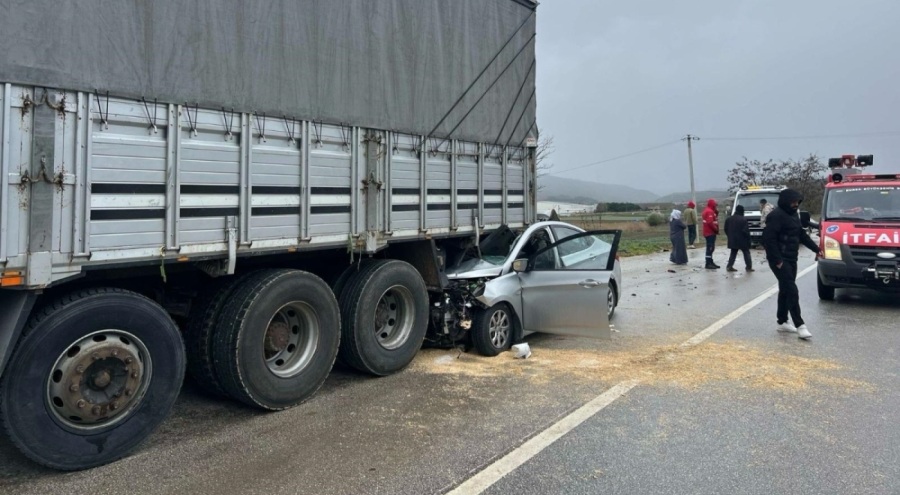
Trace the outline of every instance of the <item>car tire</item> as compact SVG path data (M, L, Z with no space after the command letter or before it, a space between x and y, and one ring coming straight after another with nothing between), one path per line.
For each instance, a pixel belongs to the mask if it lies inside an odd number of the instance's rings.
M611 279L609 284L609 288L607 300L608 310L608 320L611 320L615 312L618 302L618 292L616 283Z
M339 356L342 362L358 370L378 376L386 376L401 370L409 364L422 346L429 321L427 288L421 276L413 266L405 262L396 260L373 260L350 278L341 292L342 333Z
M817 290L819 298L822 300L832 301L835 297L835 287L825 285L819 276L817 276Z
M78 291L59 298L35 312L25 329L0 384L0 417L8 437L25 456L42 465L61 470L81 470L105 464L125 456L145 440L167 417L178 396L185 372L185 351L178 329L163 307L143 296L123 289L96 288Z
M261 271L244 279L228 299L213 341L213 351L215 372L228 396L253 407L268 410L282 410L301 403L313 395L323 384L333 365L339 344L340 312L332 291L324 281L313 274L297 270L280 269Z
M486 356L496 356L510 348L515 334L515 318L509 306L503 302L483 310L479 310L475 315L470 333L472 343L479 354Z

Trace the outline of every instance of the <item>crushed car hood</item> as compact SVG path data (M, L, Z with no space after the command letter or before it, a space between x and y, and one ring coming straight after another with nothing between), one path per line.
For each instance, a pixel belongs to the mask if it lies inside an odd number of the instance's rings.
M469 259L450 269L450 273L447 274L449 279L489 278L498 276L501 274L503 267L481 259Z

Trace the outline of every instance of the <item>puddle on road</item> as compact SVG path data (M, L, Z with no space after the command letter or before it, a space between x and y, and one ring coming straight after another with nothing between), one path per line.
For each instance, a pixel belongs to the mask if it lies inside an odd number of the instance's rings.
M493 358L455 351L428 349L421 352L411 367L412 371L430 374L445 374L476 377L521 376L538 383L557 381L562 377L586 382L600 380L615 383L627 380L637 380L646 385L694 388L713 382L734 382L740 386L792 393L821 390L838 390L846 392L873 392L875 387L866 382L838 376L834 373L845 368L831 361L763 350L737 342L705 343L688 349L675 345L644 347L633 350L605 351L597 350L557 349L532 347L534 355L528 359L515 359L510 351Z

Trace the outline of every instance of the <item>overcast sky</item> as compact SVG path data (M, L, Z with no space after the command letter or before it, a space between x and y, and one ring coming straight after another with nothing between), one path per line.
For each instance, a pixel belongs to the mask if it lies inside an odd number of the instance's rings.
M727 171L743 156L757 160L801 158L813 152L825 159L845 153L876 155L874 171L900 171L900 1L892 0L736 0L644 1L544 0L538 8L537 77L538 122L544 137L552 136L556 149L547 161L552 164L551 175L638 187L661 194L690 190L686 144L682 142L626 158L586 167L581 166L675 141L689 132L702 138L693 144L696 189L725 188ZM886 132L893 135L781 140L716 140L712 139L866 134Z

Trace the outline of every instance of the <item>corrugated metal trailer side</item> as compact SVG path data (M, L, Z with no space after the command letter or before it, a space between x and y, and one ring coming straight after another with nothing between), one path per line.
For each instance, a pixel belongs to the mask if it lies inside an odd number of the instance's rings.
M523 143L507 147L405 134L356 126L127 99L101 95L4 84L2 92L0 231L0 267L23 274L25 287L42 287L81 273L83 268L119 263L189 262L200 258L230 260L231 272L242 257L281 251L301 251L329 246L374 253L391 243L409 240L474 234L476 220L482 229L529 224L535 207L532 153Z

